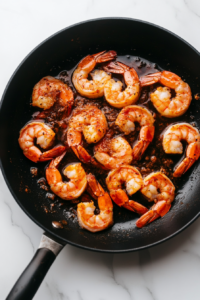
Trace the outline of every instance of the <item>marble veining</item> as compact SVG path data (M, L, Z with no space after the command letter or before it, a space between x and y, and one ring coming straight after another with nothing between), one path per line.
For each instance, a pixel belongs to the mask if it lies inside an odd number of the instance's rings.
M5 204L8 208L10 212L10 219L12 226L18 227L22 232L25 237L27 237L27 238L31 245L33 253L35 252L34 246L31 240L30 235L26 234L23 229L23 228L18 225L18 224L14 222L12 214L12 210L8 203L9 202L4 202Z
M199 18L200 18L200 6L198 2L198 1L191 0L193 1L184 0L184 2L186 6L190 11L192 13Z
M150 249L135 253L119 254L108 254L88 252L68 245L62 250L46 277L34 299L39 300L108 300L112 299L119 300L166 300L189 299L196 300L200 298L199 284L200 280L200 220L197 221L176 237L162 244ZM5 87L12 73L24 57L37 45L46 38L57 31L74 23L93 18L115 16L128 17L145 20L159 25L174 32L193 45L196 49L200 50L199 30L200 26L200 2L196 0L125 0L121 1L107 0L79 0L75 1L67 0L40 0L30 1L20 0L16 1L9 0L0 2L0 34L1 38L0 57L0 96L2 95ZM0 299L4 299L19 276L31 259L39 244L42 232L23 212L16 203L10 193L0 171L0 234L1 240L0 255Z

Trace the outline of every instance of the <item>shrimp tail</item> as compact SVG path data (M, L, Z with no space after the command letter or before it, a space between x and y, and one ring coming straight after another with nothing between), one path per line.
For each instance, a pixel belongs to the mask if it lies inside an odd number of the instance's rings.
M45 152L40 155L39 161L42 162L46 161L51 160L56 157L61 155L66 149L66 146L59 145L59 146L54 147L54 148L49 150Z
M119 190L109 192L112 199L117 205L121 207L121 206L129 210L137 213L141 215L142 215L148 211L148 209L142 205L135 201L129 199L127 195L123 190L119 189Z
M96 179L94 175L90 173L90 174L87 175L87 179L88 185L87 190L89 194L93 197L98 199L98 202L100 210L111 209L113 208L112 200L110 198L109 194L106 192L104 190L100 184Z
M135 85L133 84L139 83L139 78L137 73L135 69L134 68L130 68L132 69L127 70L124 75L124 79L126 83L126 84L131 85Z
M73 146L71 147L74 152L79 159L84 163L90 163L91 161L91 157L87 151L80 145L75 145L77 146Z
M126 202L123 206L125 208L134 212L139 213L137 214L141 215L145 214L148 210L146 207L135 201L131 200L129 200L127 204Z
M134 147L133 150L133 159L135 160L139 160L142 156L150 143L153 139L155 130L155 127L153 126L143 126L140 132L140 139Z
M104 170L107 170L107 168L106 168L101 164L96 161L81 145L76 145L71 147L74 152L79 159L84 163L90 163L95 166Z
M195 161L196 160L188 157L186 157L178 166L175 170L173 174L174 177L181 177L194 163Z
M77 148L79 159L85 163L87 163L91 162L91 157L89 153L80 145L78 145Z
M112 59L116 58L117 54L116 51L112 50L111 50L107 52L105 51L103 51L99 53L93 55L93 58L94 56L96 62L99 63L101 63L112 60Z
M87 189L88 193L93 197L96 199L96 197L102 196L104 193L104 191L100 184L98 182L93 174L90 173L86 176L88 184Z
M171 204L167 204L165 200L163 200L158 202L154 205L153 205L151 209L143 215L137 220L136 225L139 228L141 228L157 219L157 218L162 217L170 210L171 206Z
M181 177L194 163L199 157L200 155L200 144L195 142L190 144L189 145L186 152L186 157L178 166L173 174L174 177Z
M49 167L50 168L56 168L59 164L65 155L67 151L63 152L60 156L58 156L50 162Z
M151 85L158 82L160 80L162 72L161 74L161 72L157 72L155 73L143 76L140 78L140 82L141 86L146 86Z
M55 184L59 182L62 182L62 177L60 173L57 169L56 167L57 167L65 155L66 153L66 151L62 153L63 154L59 156L52 160L46 170L46 178L48 183L50 184L54 183Z
M141 140L134 146L133 151L133 160L140 160L141 158L141 157L147 148L150 143L150 142L145 141Z
M118 74L124 74L125 72L126 71L130 69L131 68L127 66L122 63L118 62L110 62L110 63L103 67L105 71Z
M113 209L113 204L111 199L108 193L104 191L104 194L103 195L98 197L98 201L99 209L102 210L112 211ZM113 223L113 219L110 224L112 225Z
M136 225L139 228L141 228L155 220L160 216L157 214L158 213L152 210L151 210L149 211L143 215L137 220Z
M94 199L98 200L99 209L102 210L112 210L113 206L112 201L110 198L109 194L106 192L104 190L97 180L96 180L95 176L90 173L90 174L87 175L87 183L88 181L87 191Z

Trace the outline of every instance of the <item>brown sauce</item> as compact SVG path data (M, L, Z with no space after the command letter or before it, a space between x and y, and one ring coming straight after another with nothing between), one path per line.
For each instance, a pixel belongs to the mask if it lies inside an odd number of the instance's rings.
M180 180L181 179L173 177L173 172L175 165L183 158L178 155L173 155L165 154L162 145L161 134L166 127L173 123L183 121L195 126L193 118L187 111L185 115L174 119L170 119L160 116L150 100L150 93L154 90L156 85L142 88L140 99L136 104L144 106L154 114L155 122L155 135L153 140L150 144L141 160L136 162L133 162L132 165L136 166L141 173L143 177L155 171L161 171L171 179L177 190ZM96 105L105 115L107 119L109 130L109 134L113 137L119 135L123 136L130 144L132 146L137 139L141 128L136 123L136 130L127 136L123 135L115 124L115 121L121 109L114 108L107 103L104 97L92 100L83 97L77 93L72 83L72 75L76 65L73 69L61 71L56 77L69 85L74 93L74 105L72 110L72 114L74 108L82 108L86 105ZM65 111L61 108L54 106L45 118L45 122L57 133L57 143L67 144L67 128L70 117L65 117ZM48 192L47 193L46 197L52 201L54 201L54 209L63 209L63 215L68 219L72 219L77 222L76 211L77 203L81 202L81 198L73 201L64 201L51 192L44 177L37 181L41 188ZM140 57L125 55L127 56L118 56L117 60L135 68L139 76L157 72L162 70L158 65ZM105 177L106 178L109 171L98 169L90 165L83 164L85 171L93 173L106 191ZM61 162L59 168L61 174L63 169L67 164L78 162L78 158L69 147L67 153ZM146 200L142 198L139 192L133 195L132 199L149 206ZM83 145L92 156L94 145L90 145L83 141ZM122 81L125 88L123 76L121 75L111 74L114 79ZM45 171L39 164L37 174L45 177ZM88 199L88 195L85 192L81 197ZM33 119L37 118L37 113L33 113ZM50 212L55 211L50 208ZM62 181L66 181L65 177ZM53 223L53 227L57 227Z

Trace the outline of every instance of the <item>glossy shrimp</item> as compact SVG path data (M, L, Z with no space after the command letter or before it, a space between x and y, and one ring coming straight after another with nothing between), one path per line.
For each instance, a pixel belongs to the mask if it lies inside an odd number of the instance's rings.
M177 167L173 175L175 177L179 177L187 171L194 163L199 158L200 154L200 135L198 130L189 124L185 123L180 123L172 125L164 132L163 137L163 148L166 153L183 153L183 147L181 141L184 140L188 143L188 146L186 152L186 156Z
M19 138L18 140L20 148L22 149L25 156L29 159L34 162L40 162L50 160L57 156L61 155L61 154L65 151L66 147L60 145L42 153L40 149L34 145L36 139L36 144L37 144L43 149L47 149L53 146L55 139L55 134L53 130L45 124L40 122L31 122L21 129Z
M73 150L79 159L85 163L88 163L92 161L92 158L87 151L83 148L82 143L82 133L85 139L88 144L97 143L105 134L107 130L107 122L104 114L95 106L86 105L85 107L80 109L74 110L74 114L70 120L67 133L67 138L68 144Z
M112 201L108 193L104 191L104 190L95 178L95 176L91 174L87 175L88 186L87 190L91 195L94 198L98 200L98 204L100 212L98 215L94 215L95 208L94 203L93 201L89 202L82 202L78 204L77 209L77 214L79 225L87 230L92 232L96 232L101 231L107 228L113 224L113 206Z
M139 140L136 143L133 148L133 159L135 160L139 160L145 151L152 140L153 140L155 128L153 124L155 120L154 119L150 111L143 107L132 105L133 106L128 106L122 109L117 118L115 122L115 124L119 126L120 130L124 132L127 135L131 133L131 132L135 130L135 122L139 123L141 127L139 136Z
M63 170L63 175L67 177L69 180L69 182L63 182L62 177L58 169L57 168L59 164L63 158L66 152L65 151L62 155L52 160L46 170L46 177L47 181L50 186L50 188L56 195L65 200L72 200L78 198L85 190L87 186L87 183L86 174L83 168L80 163L76 163L70 164Z
M179 76L171 72L167 71L159 72L145 76L140 79L142 86L150 85L158 82L165 87L158 87L155 92L151 93L150 97L152 102L154 106L161 115L168 118L172 118L180 116L184 114L188 109L191 102L192 98L191 90L188 84L183 81ZM171 98L171 94L170 89L174 90L176 94L174 98Z
M99 163L103 165L106 169L114 169L119 167L120 165L125 164L130 164L132 160L132 149L130 145L124 138L119 136L114 138L110 138L106 136L94 147L94 156Z
M106 181L107 187L110 192L110 195L112 199L117 205L121 207L121 206L127 209L137 213L141 215L147 212L148 210L147 208L135 201L131 200L130 201L128 195L127 194L131 196L139 190L140 190L143 184L143 180L141 175L140 173L135 167L127 165L122 165L122 166L114 170L110 171L106 179ZM126 189L127 193L124 191L122 185L125 184Z
M107 81L112 77L105 72L106 71L101 70L97 70L93 71L97 63L102 63L114 59L117 55L115 51L102 51L102 52L95 54L86 56L78 65L77 69L75 70L73 74L72 81L77 91L83 96L84 96L88 98L98 98L103 96L104 94L104 86ZM92 78L92 80L88 80L89 73Z
M126 86L126 88L123 92L122 89L123 85L121 81L116 81L112 79L108 80L105 86L104 90L105 98L110 105L119 108L126 107L124 106L130 105L137 102L138 99L140 94L140 82L137 73L134 68L131 68L124 64L119 62L112 62L103 68L107 71L112 73L123 74Z
M164 216L170 209L175 196L175 188L173 184L169 178L162 173L160 172L155 172L157 173L152 173L147 176L144 180L143 186L140 191L145 197L149 202L155 202L155 203L150 209L150 210L143 215L137 220L136 225L139 229L140 228L152 222L158 218Z
M47 77L42 78L34 87L32 95L32 106L36 106L45 110L49 110L55 103L59 104L59 106L64 107L67 111L67 115L69 115L74 102L74 98L73 93L70 87L66 84L59 80L55 78L50 76L45 76Z

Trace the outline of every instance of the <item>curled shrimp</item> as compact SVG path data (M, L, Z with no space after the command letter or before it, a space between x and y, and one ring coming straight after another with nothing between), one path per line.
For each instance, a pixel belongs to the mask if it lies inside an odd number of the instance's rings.
M150 97L152 102L154 106L161 115L166 117L171 118L177 117L183 115L187 110L191 102L192 98L191 90L188 84L183 81L179 76L171 72L167 71L159 72L145 76L140 79L142 86L150 85L158 82L165 86L163 87L158 87L155 92L151 93ZM170 89L175 89L176 96L171 99Z
M60 105L58 106L65 107L68 111L67 115L69 115L74 102L74 98L73 93L70 87L66 84L59 80L55 78L50 76L47 76L43 78L34 86L32 96L32 106L36 106L45 110L47 110L51 108L54 104L56 102Z
M105 66L104 69L105 70L112 73L123 74L126 85L127 86L125 90L123 92L122 89L123 85L122 82L113 80L113 79L108 80L105 85L104 92L106 101L112 106L119 108L121 108L134 103L138 100L140 92L140 82L137 73L134 68L131 68L124 64L120 62L112 62Z
M94 148L94 156L98 162L102 164L106 169L114 169L119 167L120 165L125 164L130 164L132 160L132 149L128 142L122 137L119 136L111 139L106 136L106 137L101 140Z
M134 105L130 106L128 106L123 108L119 114L115 122L115 124L119 126L120 130L124 132L127 135L131 133L131 132L135 130L135 122L139 123L141 127L140 132L139 139L138 141L133 148L133 159L135 160L139 160L145 151L152 140L153 140L155 128L153 125L155 120L154 119L151 113L146 108Z
M172 201L174 200L175 194L175 188L173 184L169 178L162 173L160 172L155 172L157 173L152 173L145 177L144 180L143 186L140 191L144 195L146 199L150 202L154 201L155 203L150 209L150 210L143 215L137 220L136 225L139 229L140 228L152 222L158 218L158 217L162 217L170 210Z
M82 202L78 204L77 209L77 214L79 225L83 228L87 229L88 231L95 232L101 231L107 228L113 224L113 205L108 193L104 191L104 190L101 186L96 180L94 175L90 174L87 175L88 186L87 191L95 198L97 198L99 207L100 213L97 215L94 214L95 207L93 201L89 202Z
M81 109L74 110L72 118L70 119L67 134L67 138L68 144L72 149L79 159L85 163L91 162L92 158L87 151L83 148L82 143L82 133L87 143L91 144L92 143L97 143L105 134L107 130L108 125L104 114L95 106L86 105Z
M61 155L64 151L65 151L66 147L60 145L60 146L55 147L52 149L42 153L41 150L34 145L35 139L37 144L43 149L47 149L50 148L53 144L55 140L55 134L53 130L45 124L40 122L33 122L26 125L26 126L21 129L19 138L18 140L20 148L22 149L25 156L29 159L34 162L40 162L50 160L57 156Z
M106 71L100 70L95 70L93 73L92 71L95 67L97 63L102 63L114 59L117 55L115 51L102 51L102 52L95 54L86 56L78 65L77 69L74 72L72 77L72 81L76 89L81 95L86 97L89 98L98 98L103 96L104 94L104 86L107 81L107 80L111 78L112 77L105 72ZM88 80L89 73L91 75L92 79L93 80Z
M147 208L135 201L129 199L126 193L122 188L122 184L125 184L126 190L128 194L130 196L137 192L141 188L143 184L143 180L141 175L140 173L135 167L127 165L123 165L117 169L110 171L106 179L106 181L107 187L110 192L110 195L112 199L117 205L121 207L121 206L127 209L137 213L141 215L147 212L148 210Z
M87 183L86 174L83 168L80 163L76 163L70 164L63 170L63 174L71 181L67 182L63 182L62 177L58 169L57 168L62 159L66 153L65 151L61 156L57 157L53 160L50 163L46 170L46 177L47 181L50 186L50 188L56 195L65 200L72 200L78 198L85 190L87 186Z
M199 158L200 154L200 135L198 130L191 125L186 123L180 123L172 125L164 132L163 137L163 148L166 153L183 153L183 147L181 141L181 140L185 140L188 144L188 146L186 152L186 156L177 167L174 172L173 175L175 177L179 177L187 171L194 163Z

